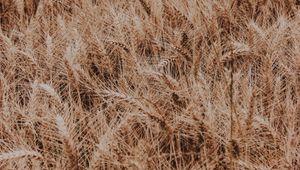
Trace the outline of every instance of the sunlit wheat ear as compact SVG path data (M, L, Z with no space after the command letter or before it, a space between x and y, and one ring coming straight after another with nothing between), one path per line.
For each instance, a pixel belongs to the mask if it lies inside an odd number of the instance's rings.
M79 168L78 155L77 150L75 146L74 142L71 135L70 134L68 128L65 124L65 122L62 116L58 115L56 117L56 124L62 139L65 155L68 159L68 168L74 170L78 170Z
M29 157L42 158L42 156L39 152L31 151L32 150L18 149L20 150L15 150L10 152L0 153L0 162L2 161L6 161L10 160L17 159L25 157Z
M76 54L77 56L80 49L79 50L78 42L74 42L74 44L70 43L66 49L64 55L64 64L65 64L68 76L68 80L69 80L71 85L75 85L76 88L78 88L79 79L79 75L77 70L81 69L80 68L80 66L75 62L76 58Z
M251 29L256 33L262 38L265 38L266 34L264 30L262 30L264 29L260 27L255 21L251 20L248 24L249 28Z
M101 137L99 140L100 140L93 152L89 164L89 169L91 170L95 169L99 167L99 163L102 155L105 156L111 155L110 154L110 148L109 144L110 144L112 139L113 139L114 130L112 129L108 129L108 131L103 135Z
M48 34L47 34L46 39L46 43L47 51L46 51L47 53L47 57L52 58L53 52L53 47L54 49L53 42L53 38Z
M52 86L48 84L34 82L31 86L33 86L31 87L35 89L39 89L43 90L49 95L53 97L59 102L61 102L61 100L58 94Z
M65 35L67 28L66 29L66 24L64 18L60 15L58 15L56 20L60 30L61 34L61 35Z

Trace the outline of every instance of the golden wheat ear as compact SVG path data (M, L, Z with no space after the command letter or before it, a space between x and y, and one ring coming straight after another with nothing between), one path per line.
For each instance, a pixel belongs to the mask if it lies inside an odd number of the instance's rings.
M68 159L68 168L72 170L79 170L79 160L77 150L75 146L75 144L69 132L68 128L65 124L65 122L62 116L58 115L56 117L56 124L60 134L62 138L62 141L64 145L64 149L65 155Z
M2 153L0 153L0 162L2 161L6 161L14 159L19 159L25 157L31 157L42 158L42 155L38 152L33 151L24 149L18 149L20 150L15 150L10 152Z

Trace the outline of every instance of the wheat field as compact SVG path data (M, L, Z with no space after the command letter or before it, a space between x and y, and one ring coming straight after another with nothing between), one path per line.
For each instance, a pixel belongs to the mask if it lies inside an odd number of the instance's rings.
M149 169L208 170L238 169L245 170L300 170L300 1L296 0L125 0L0 0L0 169L37 170L61 170L106 169L139 170Z

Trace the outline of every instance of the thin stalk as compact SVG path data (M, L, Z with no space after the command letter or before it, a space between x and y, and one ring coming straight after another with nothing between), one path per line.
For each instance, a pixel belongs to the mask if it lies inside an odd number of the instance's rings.
M229 64L230 64L230 95L229 93L230 97L230 142L234 141L233 140L233 135L234 131L233 133L234 127L233 117L234 107L233 96L234 92L233 87L233 60L231 60ZM230 164L232 170L233 168L233 151L232 153L233 149L231 144L230 147L230 152L231 150L230 157Z

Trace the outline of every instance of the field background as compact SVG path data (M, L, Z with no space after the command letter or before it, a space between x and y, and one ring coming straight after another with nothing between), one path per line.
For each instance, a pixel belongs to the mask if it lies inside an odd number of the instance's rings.
M114 0L0 0L0 169L70 169L74 170L85 169L195 169L244 169L248 170L287 169L300 169L300 13L298 0Z

